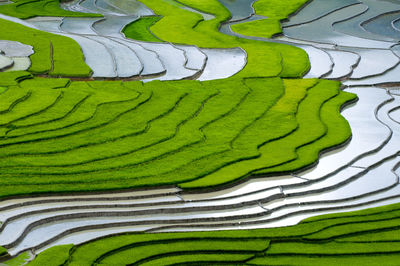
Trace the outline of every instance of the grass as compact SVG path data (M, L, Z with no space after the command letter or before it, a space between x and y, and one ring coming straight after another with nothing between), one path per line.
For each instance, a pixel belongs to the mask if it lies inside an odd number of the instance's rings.
M71 82L66 79L33 79L24 72L8 75L0 85L4 91L0 96L3 108L0 120L0 169L1 181L0 196L35 193L116 189L161 185L177 185L189 189L220 185L236 181L253 174L293 171L315 162L322 150L346 141L350 135L350 128L339 113L340 107L355 96L339 91L339 84L331 81L287 79L281 77L300 77L309 65L304 51L290 46L242 39L221 34L218 30L220 23L230 18L230 12L216 0L199 1L141 0L162 17L146 17L135 22L125 29L135 36L149 41L148 28L163 40L179 43L183 42L205 47L243 47L248 53L248 63L245 69L232 78L206 82L190 81L148 82ZM0 34L34 46L36 52L32 58L32 72L61 76L86 76L90 71L79 59L82 53L76 43L66 38L34 30L6 21L0 21L8 28ZM215 19L204 21L200 14L183 9L183 5L215 15ZM261 6L262 12L272 12L275 17L284 16ZM296 6L300 2L289 2L279 7Z
M0 85L2 88L2 93L3 93L8 90L7 89L8 86L18 85L18 82L22 81L25 79L29 79L33 77L31 73L24 71L16 71L14 72L0 72Z
M4 5L0 5L0 13L10 16L15 17L22 19L26 19L38 16L63 17L102 17L102 15L98 14L84 13L69 11L60 8L60 4L59 0L13 0L13 3L8 4Z
M246 36L269 38L273 37L274 35L282 32L280 21L276 19L262 19L258 20L252 21L236 24L231 25L231 29L235 32Z
M42 257L50 261L54 258L65 261L65 265L137 265L141 264L156 265L182 264L193 263L197 265L206 264L215 265L222 262L237 265L304 265L317 264L321 265L348 264L378 265L384 259L384 265L397 265L400 257L400 248L398 230L398 221L400 217L400 203L387 206L352 212L318 216L305 220L297 225L279 228L232 231L165 233L129 233L102 238L79 245L72 249L52 248L44 251ZM33 262L41 258L41 253ZM55 263L41 265L59 265Z
M8 254L7 249L4 248L0 246L0 257L3 256L7 255Z
M350 99L348 98L344 101L338 101L331 103L335 96L339 94L338 84L334 82L321 81L314 86L310 88L315 82L315 80L304 80L301 88L301 82L291 80L286 83L293 90L297 90L297 100L286 99L285 97L296 96L296 94L287 92L276 105L276 109L271 109L271 113L259 122L264 128L264 142L258 143L255 155L246 160L235 160L232 164L226 165L213 173L208 175L201 179L182 184L181 187L186 188L194 188L211 186L216 186L225 182L232 182L234 176L243 177L254 173L271 172L280 172L293 171L299 166L304 167L307 163L314 162L318 157L318 152L325 147L330 147L322 145L320 146L313 144L323 137L325 144L338 141L344 142L350 135L348 126L338 129L334 129L335 124L326 127L320 119L320 113L324 108L319 109L326 102L330 103L336 111L329 114L331 115L336 114L338 120L342 121L338 112L338 108ZM300 146L304 151L300 157L295 150ZM327 135L328 129L334 131L333 134ZM254 170L265 168L262 172ZM243 143L247 142L247 138L243 138ZM306 146L307 143L313 146ZM273 127L278 124L281 126ZM292 161L297 158L298 160Z
M14 257L8 260L1 263L1 265L6 266L18 266L26 264L26 263L31 257L30 253L31 252L27 251L20 254L16 257Z
M39 31L0 19L0 39L15 40L35 47L30 72L0 73L0 197L37 193L121 189L163 185L177 185L185 189L192 189L216 186L237 181L250 175L292 172L314 163L323 150L344 143L350 136L349 125L340 114L340 108L348 102L355 100L356 95L340 91L339 83L312 79L299 79L309 68L308 57L302 49L286 45L242 39L220 33L217 28L230 17L229 11L216 0L179 0L140 0L161 16L142 18L128 25L123 31L129 38L152 42L164 41L213 48L241 47L248 53L248 62L245 69L232 78L211 81L129 82L115 81L101 82L33 77L31 73L68 77L88 77L92 73L85 63L79 45L67 38ZM158 265L181 264L290 265L376 264L397 265L400 258L399 232L400 204L344 214L326 215L308 219L297 225L275 229L154 234L148 233L132 233L103 238L76 246L71 245L57 246L40 253L30 265L106 265L147 264ZM268 19L233 25L232 29L241 34L268 38L281 32L280 21L286 18L304 4L305 0L280 1L260 0L253 5L257 13ZM40 16L99 16L95 14L83 14L62 10L56 0L39 1L19 0L12 4L0 6L0 12L21 18ZM200 14L183 9L184 5L214 15L215 19L205 21ZM26 253L6 263L19 264L26 259ZM7 254L6 250L0 247L0 256Z
M153 258L150 264L157 265L167 265L163 262L170 264L172 262L170 257L173 256L181 257L185 253L189 251L189 253L200 253L194 261L202 259L203 255L215 252L214 256L220 252L222 246L225 253L228 253L220 256L220 261L230 261L229 257L229 251L236 252L242 257L249 258L255 252L259 252L265 250L268 242L262 240L256 240L246 241L245 247L242 242L236 241L213 239L206 239L194 240L186 239L183 241L164 241L164 243L156 244L151 244L151 249L146 245L140 247L130 248L106 257L101 260L97 260L96 262L106 265L119 264L119 265L136 263L139 264L146 264L149 258ZM163 257L159 255L163 253Z
M319 114L323 125L325 134L320 138L307 144L303 144L306 138L298 137L302 139L295 149L295 159L284 164L278 166L257 171L253 174L267 174L292 171L301 169L316 162L321 152L328 147L334 147L347 141L351 136L351 130L348 123L339 113L340 109L345 103L353 101L357 99L357 95L344 92L340 92L339 95L324 105Z
M340 265L348 265L352 264L357 265L362 265L377 266L382 265L383 260L385 265L397 265L400 258L400 256L397 252L392 254L378 254L366 255L368 254L357 255L351 254L353 255L329 256L321 256L317 255L313 256L307 255L295 255L295 263L293 255L274 257L271 256L267 258L257 259L251 261L248 265L327 265L331 266Z
M64 245L56 246L46 250L41 253L32 261L25 265L34 266L44 266L59 265L63 265L68 262L70 254L73 251L74 245L70 244L72 245Z
M250 36L259 37L270 38L275 35L282 33L282 30L280 22L286 19L295 12L309 0L288 0L284 1L276 0L257 0L253 5L257 15L268 17L264 19L232 25L231 27L233 31L243 35Z
M181 4L171 0L140 0L146 5L163 18L149 28L152 33L162 40L174 43L196 45L200 47L211 48L224 48L241 47L247 52L248 58L247 64L243 70L236 75L239 77L301 77L309 68L309 64L307 54L302 50L293 46L242 39L220 33L218 30L220 23L229 19L230 15L229 11L220 3L216 0L198 1L191 0L179 1ZM183 4L206 13L214 15L215 19L205 21L201 15L181 8L182 3Z
M69 38L37 30L6 20L0 19L0 39L5 40L17 41L34 47L35 53L30 56L32 64L28 71L34 74L47 74L51 76L78 77L87 77L91 74L91 70L84 61L83 55L80 47L76 42Z
M160 20L160 17L152 16L148 16L150 17L142 17L125 26L123 30L122 31L128 39L129 38L136 40L151 42L160 42L161 40L156 37L150 32L149 28L153 25L158 21Z
M315 161L319 151L337 143L345 141L351 130L347 127L332 129L339 123L324 123L319 116L327 103L331 106L324 118L330 116L345 124L338 111L340 106L351 98L345 97L334 101L339 93L338 84L332 81L300 80L273 78L228 79L204 82L194 81L155 81L147 83L114 81L106 82L71 82L67 79L30 78L8 87L6 92L0 95L0 101L4 107L0 120L0 167L1 181L0 196L48 192L100 190L178 184L184 188L199 188L224 184L241 179L258 170L292 161L296 158L298 163L284 170L292 170ZM313 143L326 138L324 142Z

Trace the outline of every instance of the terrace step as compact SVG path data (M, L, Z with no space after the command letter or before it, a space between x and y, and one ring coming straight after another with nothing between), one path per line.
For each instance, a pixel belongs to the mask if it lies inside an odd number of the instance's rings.
M143 65L134 51L129 47L124 44L105 37L97 36L89 36L88 38L104 45L112 56L116 71L116 77L126 78L135 76L139 76L143 69Z
M126 13L130 15L141 16L148 16L155 15L153 14L155 13L142 3L138 1L134 0L127 1L123 0L104 0L105 2L111 6L118 8L119 10L123 10Z
M230 12L232 14L232 18L230 20L231 22L245 19L253 15L255 12L252 6L255 1L256 3L256 0L249 0L235 1L223 0L219 0Z
M282 26L286 27L291 26L308 23L328 15L343 8L360 3L360 1L356 0L338 0L334 1L311 1L303 7L301 9L298 13L293 16L291 16L289 20L282 23Z
M64 18L60 26L60 29L62 32L75 34L80 35L97 35L93 28L93 24L101 20L101 18Z
M361 58L359 63L353 71L352 75L350 76L350 80L355 79L361 79L381 75L390 70L394 68L398 65L400 61L398 57L390 50L372 49L348 48L344 48L343 50L351 52L358 54Z
M178 49L183 50L186 59L185 68L199 71L203 71L207 63L208 58L207 58L206 54L201 51L202 50L197 47L193 46L186 46L178 45L180 46L175 45Z
M400 40L400 31L399 31L395 28L394 23L400 16L400 11L391 11L391 12L380 14L375 17L365 21L361 24L362 28L369 32L370 32L381 37L384 37L389 40L396 41Z
M112 198L100 200L93 196L88 199L71 198L61 203L57 203L62 197L50 202L18 201L3 202L4 206L0 213L6 218L18 217L5 225L12 241L12 225L27 219L24 226L35 225L26 230L27 235L21 241L12 245L11 252L15 253L28 248L50 246L61 243L79 243L107 234L128 231L159 230L157 231L186 230L246 229L294 224L302 219L317 214L380 205L399 201L398 172L398 160L396 148L400 146L397 140L400 131L398 121L393 120L391 114L396 114L400 98L393 95L394 101L390 102L391 97L384 89L361 87L346 90L350 92L358 92L360 100L356 105L346 109L343 114L350 122L353 132L353 137L349 144L341 149L321 157L320 164L308 172L296 173L295 177L266 178L253 180L231 188L213 192L188 194L171 191L172 195L159 197L156 191L148 193L154 193L154 197L124 199ZM318 43L314 45L331 56L325 63L323 72L312 60L313 68L319 71L328 78L340 78L351 73L352 67L358 63L359 57L353 53L353 49L362 50L358 47L333 47L337 41L328 42L333 46L323 48ZM399 72L394 54L390 55L390 49L380 49L389 56L383 56L379 67L372 69L368 65L368 57L362 55L354 77L364 78L370 74L377 75L364 80L383 80L391 76L393 81ZM195 74L186 77L195 77L204 66L204 60L191 60L191 53L200 55L197 49L175 46L173 52L179 55L179 64L173 61L179 68ZM163 62L167 59L165 55L167 44L162 48L147 47L148 43L131 41L114 37L108 39L130 48L142 62L144 69L142 73L146 73L146 59L140 56L138 50L144 52L151 48L154 58L158 53ZM114 202L125 204L137 202L145 203L141 206L130 206L130 211L146 210L150 217L143 213L130 216L127 210ZM214 78L228 74L224 72L214 76L216 71L209 64L204 67L205 74ZM60 218L57 214L69 215L77 213L86 214L86 219L69 220L68 216ZM343 71L337 62L342 56L351 57ZM204 49L204 54L210 57L208 63L219 62L218 56L213 57ZM33 223L44 217L48 218L43 225ZM23 211L26 206L39 213L27 213ZM71 210L59 210L55 205L71 207ZM388 158L378 155L385 151L394 158ZM167 74L171 75L171 68L175 66L172 64L167 67ZM387 44L367 41L370 44L378 46ZM213 50L214 53L225 54L223 50ZM353 80L354 84L366 81L362 80ZM350 45L349 37L343 34ZM89 37L97 40L103 37ZM220 208L226 208L222 215ZM238 58L236 63L245 61ZM357 162L369 161L362 165ZM233 62L225 62L222 67ZM335 64L332 71L332 59ZM338 50L330 50L325 48L334 48ZM92 31L87 27L86 32ZM371 183L375 186L366 186ZM373 125L373 130L368 129Z
M0 71L6 70L8 68L12 67L14 63L13 59L4 55L0 54Z
M345 92L357 93L359 100L355 105L345 109L342 112L343 117L349 122L352 132L352 138L348 145L339 150L330 152L325 154L320 157L318 165L298 175L309 180L314 180L329 177L329 174L334 173L345 167L353 162L357 159L383 147L390 136L390 130L378 120L375 114L381 107L386 102L391 99L384 89L356 87L357 88L346 89ZM375 130L367 130L372 127Z
M82 0L75 4L77 5L84 9L88 11L86 12L93 13L97 13L102 14L106 11L98 7L95 2L97 2L94 0ZM111 16L112 14L112 13L110 14ZM109 14L108 12L106 13Z
M389 114L392 110L396 110L400 105L400 96L396 95L391 95L393 98L393 100L384 105L381 109L378 110L377 115L377 119L382 123L389 128L391 132L390 139L386 143L384 147L375 153L363 158L355 163L355 166L366 167L380 162L396 156L400 150L400 125L391 119L390 118Z
M394 42L393 36L390 38L364 30L362 27L363 24L375 18L375 17L388 12L391 12L400 10L399 4L387 1L364 0L361 2L369 7L364 13L347 19L343 21L339 21L333 25L334 30L353 36L366 39L366 41L371 40L383 41L390 42Z
M400 156L395 159L387 162L369 172L364 171L360 176L361 169L353 171L354 176L348 171L348 182L344 178L341 185L332 187L322 188L323 192L319 191L312 192L308 195L306 186L302 195L288 194L284 197L269 203L261 204L264 208L269 210L268 215L245 219L238 223L234 221L230 224L226 223L213 224L209 223L204 223L200 225L193 224L183 225L162 226L151 231L157 232L215 230L217 228L232 229L238 227L242 229L251 229L275 227L284 225L294 225L306 218L320 214L335 213L342 211L349 211L372 207L381 206L398 202L399 198L400 186L398 185L398 173L389 175L386 174L392 169L396 169L400 160ZM377 182L377 175L382 176L383 173L386 177L385 180L381 180L379 184L376 188L368 186L372 190L367 193L360 192L360 188L371 182ZM291 189L291 185L287 188ZM281 188L285 191L285 187ZM356 193L352 193L355 189Z
M196 214L187 213L177 214L149 215L132 212L120 212L116 211L110 212L105 212L101 210L97 210L98 216L95 210L91 212L62 213L58 213L58 216L54 216L31 217L29 221L25 216L23 223L15 221L7 225L2 234L2 243L9 242L3 246L11 249L11 252L18 252L29 246L35 247L48 240L54 241L66 235L67 231L72 229L76 232L99 228L108 228L117 227L125 225L160 224L172 224L176 223L180 224L189 222L196 223L204 221L228 221L232 219L239 219L261 215L266 211L257 205L253 208L241 208L227 211L222 214L218 211L210 211L196 212ZM24 233L18 229L25 228ZM18 231L14 231L17 227Z
M398 31L400 31L400 18L395 20L392 22L392 24L393 28Z
M264 206L272 210L276 209L278 211L272 211L271 218L278 218L293 212L316 211L316 205L322 210L325 208L345 208L365 204L365 205L377 203L381 201L390 201L395 196L399 198L394 192L399 190L397 174L388 174L399 162L399 158L395 158L368 172L362 173L363 169L353 170L353 175L350 174L346 179L344 175L342 180L338 179L342 184L324 187L322 183L316 186L312 184L298 189L284 189L286 195L285 200L281 200ZM314 187L324 191L324 193L317 193L318 190L308 195L307 188L313 192ZM368 187L368 190L361 189ZM378 204L383 206L383 203ZM374 184L372 187L370 184Z
M145 80L150 81L155 79L164 80L176 80L187 79L192 77L196 75L197 71L189 69L185 67L186 61L185 55L183 51L174 47L173 45L167 44L155 43L137 42L146 49L155 52L158 56L164 67L166 71L165 75L158 78L150 79Z
M63 9L75 12L88 13L98 13L94 11L92 11L82 6L81 3L85 0L74 0L72 1L64 2L60 3L60 5Z
M302 45L295 45L302 49L306 51L309 57L310 63L311 63L311 67L309 71L304 77L305 78L320 78L323 76L330 75L328 74L332 72L334 65L334 63L328 53L321 49L316 48L312 46Z
M308 23L283 28L284 35L294 39L304 40L319 43L331 44L335 45L344 46L366 48L374 48L387 49L396 43L367 39L349 35L335 30L334 23L338 21L343 21L364 13L368 10L368 6L363 4L356 4L336 11L328 15Z
M165 74L166 70L164 66L157 53L157 52L147 48L145 44L135 41L117 38L111 38L115 41L125 45L131 49L135 53L144 68L140 74L142 77L158 75Z
M33 48L32 46L23 44L19 42L3 40L0 40L0 51L4 52L4 55L10 57L26 57L31 55L34 53Z
M93 73L93 77L100 77L98 78L104 77L113 78L117 76L115 62L112 56L110 51L101 43L97 41L89 39L89 38L77 35L71 34L62 34L65 36L69 37L73 39L80 45L85 56L85 61L90 68L92 69Z
M324 77L324 78L331 79L338 79L350 76L353 72L354 68L359 64L361 58L358 54L350 52L343 51L337 50L325 50L330 56L332 58L334 65L332 72Z
M128 14L123 10L114 6L109 4L107 1L103 0L94 0L94 4L98 10L100 10L102 14L114 15L118 15L120 16Z
M368 170L361 168L352 167L333 176L328 179L317 182L310 183L309 185L303 185L296 188L283 188L284 192L287 198L292 196L295 197L307 196L307 201L317 201L334 200L338 201L343 198L348 199L357 198L361 196L370 194L394 186L398 183L398 176L393 174L389 175L387 173L394 169L399 161L399 159L395 158L366 173ZM315 193L324 191L323 195L319 196L310 196ZM285 203L289 202L287 199Z
M98 20L92 24L92 29L94 29L98 35L111 37L115 37L119 38L123 37L122 30L127 24L131 23L136 20L140 17L133 15L130 16L109 16L101 20Z
M397 66L391 69L380 75L376 75L371 77L363 78L365 79L343 81L345 82L342 83L347 86L372 86L370 85L378 86L382 84L388 84L392 83L396 84L400 82L400 78L398 74L400 70L400 64L397 64Z
M7 72L14 71L19 71L28 70L31 65L31 59L30 61L29 57L12 57L11 59L13 60L13 64L11 67L6 69Z
M389 113L389 117L393 120L398 123L400 123L400 109L396 109L394 110Z
M246 65L247 59L247 54L240 48L234 48L230 49L201 49L203 53L207 56L207 64L198 80L204 81L205 80L221 79L226 78L232 76L240 71Z

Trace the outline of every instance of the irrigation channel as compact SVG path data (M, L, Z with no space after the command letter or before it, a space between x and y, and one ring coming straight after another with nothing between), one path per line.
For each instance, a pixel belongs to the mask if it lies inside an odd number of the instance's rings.
M357 93L359 101L341 112L351 125L353 135L351 141L344 147L324 154L314 168L293 175L252 179L232 187L205 193L186 193L176 188L171 188L115 193L10 199L0 202L0 246L6 247L12 256L28 249L38 252L55 245L70 243L77 244L102 236L124 232L143 231L155 232L266 228L296 224L304 218L320 214L353 210L400 202L399 168L400 162L400 85L400 1L388 0L335 0L314 0L283 24L284 35L271 40L259 38L253 39L288 43L300 47L308 53L312 66L305 78L312 77L342 80L345 91ZM81 46L89 64L97 77L122 77L136 75L162 79L178 79L190 77L202 80L227 77L237 72L244 65L246 56L241 49L199 49L195 47L148 43L127 40L120 35L123 25L141 16L151 15L152 11L137 3L131 11L120 6L125 1L109 0L85 0L66 5L67 9L84 12L98 12L105 15L105 19L60 18L52 19L36 18L27 21L33 26L74 38ZM230 29L230 24L259 19L251 7L252 1L221 1L233 14L232 19L221 27L222 32L235 35ZM89 46L104 50L109 56L91 58ZM140 59L135 67L125 59L125 54ZM206 20L211 15L203 14Z

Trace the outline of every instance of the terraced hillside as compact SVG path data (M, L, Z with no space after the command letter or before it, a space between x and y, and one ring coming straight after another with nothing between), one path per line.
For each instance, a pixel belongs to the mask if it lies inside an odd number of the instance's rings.
M3 177L0 192L2 196L48 192L83 191L177 184L185 188L194 188L215 186L247 176L254 170L271 168L271 172L292 170L314 162L319 151L328 145L315 146L314 151L309 150L303 158L295 154L298 146L304 150L316 140L323 140L332 145L339 144L350 136L347 123L336 113L340 106L356 96L340 91L338 84L334 82L312 80L282 80L278 78L230 79L219 81L200 82L186 81L165 82L155 81L146 83L136 82L71 82L66 79L51 80L40 78L24 80L13 86L6 86L7 90L0 95L4 106L1 119L1 173ZM322 119L321 112L332 118L337 116L336 137L326 136L330 121ZM274 148L285 146L284 153Z
M244 49L247 53L247 63L240 73L229 79L199 83L194 81L154 82L72 82L37 78L20 81L12 86L4 86L7 90L0 96L5 106L2 117L2 158L7 158L2 167L4 177L3 196L32 193L114 189L177 184L185 188L209 187L231 182L247 176L256 170L267 169L270 173L294 170L313 163L321 150L344 142L350 137L348 125L338 114L339 107L356 97L339 91L339 83L311 80L284 80L270 76L300 76L308 67L301 50L290 46L235 38L218 32L216 26L230 16L229 11L217 1L208 1L201 4L194 1L187 1L181 4L160 1L146 4L164 17L151 27L153 33L160 38L177 43L185 36L163 29L167 23L180 24L188 43L207 47L205 59L208 64L190 74L204 80L233 74L217 72L224 67L215 62L226 56L232 57L231 49ZM36 17L27 23L63 35L63 29L84 42L79 42L88 64L94 63L100 70L94 70L94 76L112 77L105 68L108 64L89 58L84 50L97 50L92 46L85 48L86 39L98 43L97 36L104 41L107 51L113 50L114 74L135 69L128 65L127 46L114 46L122 37L113 37L127 20L153 13L142 5L115 18L118 8L109 3L85 1L69 4L67 8L73 10L87 9L105 16L98 24L96 18L66 18L62 20ZM196 47L176 48L169 44L148 43L135 43L143 50L151 46L153 50L167 53L157 55L165 69L160 68L161 79L177 79L177 75L188 74L188 65L197 63L199 51L188 51ZM331 122L321 117L322 112L336 118L335 134L327 135ZM196 11L213 13L213 19L202 20ZM325 140L324 144L317 145L311 150L307 148L316 140ZM303 158L296 153L298 146L307 151ZM9 19L10 25L27 24L16 19ZM185 49L182 59L173 53L178 49ZM269 56L268 68L263 68L264 62L260 62L265 56ZM281 57L274 64L270 55ZM283 143L287 147L281 150L275 149ZM189 21L196 21L196 28L191 27ZM223 50L214 50L209 47L223 47ZM297 61L288 55L298 54ZM187 70L176 69L179 64ZM117 59L125 60L120 66ZM257 51L264 48L261 56ZM153 60L149 65L155 67ZM238 45L242 48L230 48Z
M57 246L40 253L36 259L27 265L56 265L47 263L55 258L59 264L70 265L172 265L180 264L213 265L223 263L234 265L311 265L315 264L332 265L343 265L351 263L371 265L380 265L384 259L386 265L397 265L400 258L399 236L399 204L350 213L320 216L305 220L299 224L291 227L242 231L231 231L179 233L144 233L124 234L95 240L91 242L77 246L69 245Z
M12 256L22 254L6 262L19 265L39 254L32 264L43 265L59 265L64 263L117 265L150 263L158 265L224 263L259 265L289 264L295 256L297 265L321 262L325 264L362 262L375 265L383 258L394 265L398 258L396 239L397 205L355 213L308 219L295 226L276 229L264 228L293 225L313 215L398 203L399 191L397 138L399 133L397 71L399 65L397 40L395 36L398 4L384 0L356 1L311 1L299 11L305 1L155 0L150 1L84 0L58 4L52 0L0 5L1 21L10 31L0 32L1 65L0 82L0 215L0 243ZM388 22L393 26L381 31L382 25ZM298 10L288 21L280 22ZM269 39L282 31L284 35Z

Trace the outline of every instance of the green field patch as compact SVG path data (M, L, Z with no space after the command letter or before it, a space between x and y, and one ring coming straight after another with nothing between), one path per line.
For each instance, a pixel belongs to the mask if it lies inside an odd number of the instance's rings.
M70 250L69 260L65 259L65 251L61 256L56 248L51 248L42 253L50 262L52 257L60 257L67 261L64 265L106 265L137 264L167 265L171 263L218 264L218 262L231 262L237 265L309 265L315 263L322 265L333 265L337 263L356 264L360 262L370 265L376 265L384 259L386 265L397 265L400 254L400 244L397 240L397 235L400 203L387 206L346 213L331 215L325 215L306 220L297 225L277 228L249 230L204 232L162 233L129 233L97 239L77 246ZM364 233L354 233L354 237L359 235L364 238L364 242L340 241L346 238L347 231L339 228L344 225L355 228L359 226L364 227ZM309 237L320 233L330 235L330 240L319 238ZM381 227L369 227L373 215ZM380 235L385 236L385 241L380 242L372 241Z
M192 240L190 239L178 241L168 239L168 241L164 241L164 243L149 243L149 246L145 245L111 251L109 254L104 254L101 259L96 260L96 263L107 265L120 264L144 264L163 265L164 261L170 261L166 258L174 257L189 256L187 255L195 256L194 261L201 260L201 255L212 253L216 255L220 252L225 254L221 257L221 261L225 260L230 261L229 256L229 251L234 252L242 257L245 255L245 259L251 257L254 253L263 251L267 248L268 242L264 240L234 241L229 240L205 239Z
M7 89L7 87L0 87L0 94L4 93Z
M151 98L151 92L145 92L143 93L124 86L117 86L122 83L115 82L113 88L109 89L108 83L99 83L91 82L90 86L85 82L72 82L69 87L62 90L63 96L61 103L69 109L64 109L63 114L59 119L52 119L43 121L43 123L35 123L41 116L30 117L27 121L25 118L24 122L32 121L33 125L19 129L18 125L23 121L19 121L15 126L13 123L13 129L7 132L7 136L10 140L5 140L6 144L16 142L12 139L19 137L18 142L21 143L60 136L71 135L81 130L82 124L90 120L90 124L85 124L86 128L92 126L102 124L102 114L106 113L109 116L115 115L122 108L134 108L137 101L137 104L147 101ZM50 117L58 114L45 112L40 114ZM142 87L140 81L134 85L140 90ZM98 90L95 84L100 84L102 89ZM82 100L75 100L73 96L77 96ZM52 107L59 108L59 104Z
M34 266L46 266L59 265L63 265L68 262L70 254L73 251L74 245L70 244L72 245L66 245L56 246L46 250L41 253L32 261L25 265Z
M215 18L210 20L204 20L201 15L184 9L176 2L159 0L155 1L145 0L140 1L146 5L163 18L150 27L151 32L164 41L180 44L188 44L206 48L227 48L240 47L244 49L248 55L246 67L236 75L239 77L272 77L276 76L285 77L300 77L308 71L309 65L307 54L302 50L293 46L242 39L220 33L219 30L220 23L230 19L230 13L222 4L215 0L199 1L189 0L179 1L187 6L215 16Z
M18 85L18 83L26 79L29 79L33 77L31 73L24 71L16 71L14 72L0 72L0 85L2 88L3 92L5 92L6 91L8 86Z
M6 20L0 19L0 39L5 40L16 41L33 46L35 53L30 56L32 64L28 70L34 74L47 74L51 76L78 77L88 77L91 73L91 69L86 65L80 46L73 40L69 38L37 30ZM12 75L13 71L9 73Z
M160 20L160 17L152 16L148 16L150 17L142 17L125 26L123 30L122 31L128 39L129 38L136 40L151 42L161 42L161 40L156 37L156 36L152 34L149 28L153 25L158 21Z
M318 113L315 107L317 103L310 103L307 107L307 112L298 112L297 120L302 122L299 126L299 130L287 138L285 138L285 143L280 147L285 147L285 151L292 150L292 154L286 153L282 156L287 156L286 163L276 166L256 171L255 174L265 175L266 174L286 172L300 169L312 164L317 161L320 153L325 149L333 147L346 142L351 136L351 130L349 124L340 114L340 109L343 105L356 99L356 95L343 92L339 90L339 83L336 82L337 94L321 105L320 111ZM307 124L313 124L312 129L307 129ZM320 90L321 96L329 94ZM332 82L331 90L335 88ZM314 116L314 121L312 120Z
M250 35L256 29L253 28L257 26L261 27L271 27L266 30L270 30L267 34L271 36L282 32L281 27L278 27L277 24L286 19L292 14L294 13L305 4L307 3L307 0L288 0L284 1L276 0L257 0L253 5L257 15L266 16L267 18L266 20L262 20L261 24L265 24L265 26L255 24L249 24L251 25L247 31ZM273 28L268 25L275 25Z
M252 21L236 24L231 25L231 30L235 32L243 35L257 37L270 38L274 35L281 32L282 30L281 25L279 20L269 19L260 19L262 20L258 20Z
M381 232L370 232L348 236L342 237L336 240L336 241L341 242L351 242L355 243L362 242L360 243L366 242L364 243L373 242L394 242L392 241L400 242L400 229L391 229L393 230L389 230Z
M25 99L22 102L21 98L18 98L9 105L11 106L15 106L15 109L21 110L18 113L13 110L1 114L0 121L0 127L7 126L15 121L21 120L27 117L35 116L37 114L45 111L53 105L60 99L61 95L61 90L56 89L66 87L70 80L64 79L56 79L52 81L48 79L30 79L20 83L20 87L16 90L21 91L25 94L21 97Z
M278 34L282 33L281 21L287 19L290 15L294 13L302 6L308 1L306 0L288 0L284 1L276 0L257 0L253 5L257 15L268 17L265 19L258 20L237 24L235 24L231 27L233 31L243 35L257 37L270 38Z
M0 13L10 16L15 17L22 19L26 19L38 16L61 17L102 17L102 14L96 14L76 12L65 10L60 7L60 0L12 0L13 3L8 4L4 5L0 5Z
M0 120L0 172L2 176L0 192L2 196L32 193L116 189L173 184L179 184L183 188L200 188L228 183L246 177L255 171L297 159L297 163L289 166L281 171L300 168L317 160L319 151L344 140L334 134L316 145L310 145L325 136L331 127L337 127L333 132L342 132L347 137L350 130L343 121L339 113L339 107L351 98L350 94L332 104L325 116L335 116L344 126L339 128L337 123L324 123L320 116L321 108L339 93L337 83L312 79L299 80L274 78L228 79L202 82L196 81L155 81L146 83L113 81L71 82L67 79L52 79L36 78L23 81L16 86L9 86L6 92L0 95L3 108ZM307 147L306 153L297 147ZM13 186L13 191L7 188Z
M259 126L264 128L264 142L258 143L255 156L246 160L233 160L230 165L226 164L223 168L201 179L192 182L181 184L182 188L191 188L204 187L212 185L215 186L233 180L233 176L241 177L250 175L256 169L267 168L262 172L282 172L296 169L297 165L304 166L311 162L317 160L319 150L330 146L332 141L343 141L347 138L340 139L333 135L328 138L331 142L323 143L308 148L305 152L309 152L314 156L304 153L298 157L295 150L306 143L312 143L324 136L327 132L328 127L322 123L320 116L320 108L327 102L339 93L338 83L326 81L321 81L310 89L313 84L315 84L315 80L302 80L302 82L287 81L286 89L296 89L296 94L287 90L286 93L277 104L265 118L260 120ZM344 101L335 102L332 114L339 114L338 109L343 103L349 100L347 97ZM288 162L301 157L300 161L291 164L286 169L285 166L273 168L273 166ZM344 127L343 132L348 138L350 130L348 127ZM244 137L242 143L248 142L248 138ZM295 96L299 97L295 100L288 98ZM283 111L280 106L284 106L286 112L281 112ZM272 126L280 124L277 127Z
M181 254L173 255L162 258L158 258L142 264L143 265L186 265L190 264L205 265L216 265L220 264L227 265L227 264L236 265L241 263L252 257L252 254L244 254L236 253L232 254L224 253L222 256L219 250L213 254L212 252L200 252L193 254Z
M0 264L0 265L5 266L19 266L24 265L26 264L28 260L30 260L32 255L31 254L29 251L25 251L27 252L24 252L15 257L12 258L1 263Z
M4 248L0 246L0 257L3 256L7 255L8 254L7 249Z
M395 253L393 254L371 254L373 255L363 254L340 255L334 256L323 256L317 255L313 256L309 255L302 255L298 254L294 255L291 254L286 256L268 256L261 258L254 259L245 264L246 265L300 265L304 266L311 265L325 265L329 266L346 265L359 265L380 266L384 261L384 265L393 266L398 265L398 261L400 260L400 254Z

